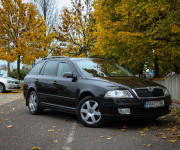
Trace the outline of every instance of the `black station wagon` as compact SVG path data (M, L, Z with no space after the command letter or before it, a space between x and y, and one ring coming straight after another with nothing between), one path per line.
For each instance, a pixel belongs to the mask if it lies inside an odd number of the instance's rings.
M154 119L160 116L170 113L171 97L168 91L164 86L145 80L136 77L116 63L105 59L95 58L70 58L61 56L63 57L53 57L45 59L36 64L25 78L24 81L23 90L24 96L26 100L26 104L29 108L30 113L34 115L41 113L44 108L53 109L69 113L77 114L79 120L86 126L93 127L97 127L101 125L105 122L115 118L122 119L134 118L145 119Z

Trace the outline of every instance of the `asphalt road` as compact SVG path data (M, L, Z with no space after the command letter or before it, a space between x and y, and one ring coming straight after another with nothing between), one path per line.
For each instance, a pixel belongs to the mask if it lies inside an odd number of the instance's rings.
M32 149L51 150L180 150L180 131L179 127L180 123L180 120L175 111L171 114L151 122L144 121L118 122L109 123L100 128L89 128L85 127L78 121L76 116L50 110L46 110L42 115L38 115L34 116L29 114L28 110L25 105L25 101L23 99L19 99L2 105L0 107L0 150L28 150Z

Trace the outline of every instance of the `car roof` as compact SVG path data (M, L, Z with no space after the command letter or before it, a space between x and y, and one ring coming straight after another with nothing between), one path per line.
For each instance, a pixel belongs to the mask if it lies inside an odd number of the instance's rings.
M48 57L41 60L40 62L44 61L55 60L69 60L73 61L78 60L88 60L101 59L105 59L103 58L97 58L99 57L93 58L89 58L85 57L87 58L83 57L74 57L70 58L65 56L66 57L62 56L63 57L59 56L57 57Z
M104 59L102 58L71 58L69 59L73 61L76 60L91 60L100 59Z

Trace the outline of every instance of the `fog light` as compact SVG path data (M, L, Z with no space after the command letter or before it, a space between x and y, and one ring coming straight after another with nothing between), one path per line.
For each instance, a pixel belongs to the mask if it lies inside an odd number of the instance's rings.
M119 108L118 111L120 114L131 114L130 109L131 108Z

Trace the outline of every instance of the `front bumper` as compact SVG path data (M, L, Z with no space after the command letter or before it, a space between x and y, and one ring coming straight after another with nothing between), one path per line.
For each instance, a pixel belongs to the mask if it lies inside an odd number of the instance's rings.
M111 118L112 117L117 117L121 119L126 118L124 119L133 118L155 118L170 113L171 98L170 97L158 98L154 98L148 99L150 98L142 99L138 99L134 98L130 99L120 99L106 98L102 98L101 101L100 109L103 116ZM145 101L158 101L160 100L164 100L165 103L164 107L149 108L145 108L144 105ZM130 114L120 114L118 110L118 109L122 109L120 108L129 108L130 110Z
M17 90L17 89L21 89L21 84L20 84L8 83L10 84L6 84L6 91Z

